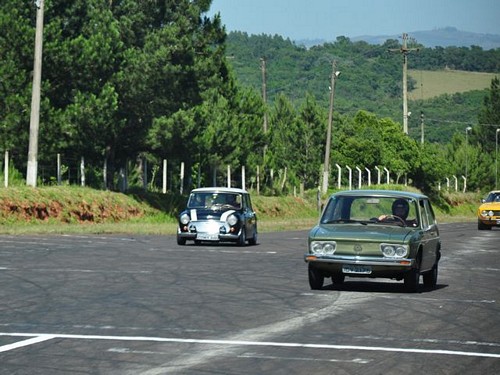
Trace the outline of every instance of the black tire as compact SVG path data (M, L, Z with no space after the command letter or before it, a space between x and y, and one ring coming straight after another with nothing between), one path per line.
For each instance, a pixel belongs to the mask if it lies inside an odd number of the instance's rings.
M246 231L244 227L242 227L240 237L239 235L238 240L237 242L238 246L245 246L246 244Z
M478 220L478 230L491 230L492 228L492 226L487 225L482 223L482 222Z
M322 288L324 283L324 276L321 271L320 271L315 268L310 264L308 266L308 276L310 288L313 290L318 290Z
M420 272L419 268L412 268L404 277L404 284L407 291L407 292L411 293L415 293L419 292L420 282Z
M257 233L257 229L255 226L253 236L248 240L249 244L253 246L253 245L257 245L258 237Z
M435 264L432 269L432 270L424 274L423 275L423 282L425 287L434 288L435 288L437 284L438 272L438 266L439 265Z
M186 244L186 239L179 236L177 236L177 244L182 246Z
M331 277L333 285L339 285L343 284L345 279L345 275L343 274L336 274Z

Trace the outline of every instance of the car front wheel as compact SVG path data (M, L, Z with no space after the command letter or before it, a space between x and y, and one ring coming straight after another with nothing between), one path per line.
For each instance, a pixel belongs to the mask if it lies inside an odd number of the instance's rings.
M423 274L423 280L424 286L433 288L436 287L437 283L438 273L438 266L436 263L430 272Z
M417 293L419 290L420 275L420 271L418 268L414 268L409 271L404 277L404 284L407 291L411 293Z
M241 233L239 237L238 238L238 245L241 246L245 246L246 242L246 229L244 227L241 229Z
M177 244L180 245L185 245L186 243L186 239L179 236L177 236Z
M257 230L255 227L253 235L249 240L249 244L252 245L252 246L257 244L257 240L258 236L257 234Z
M313 290L317 290L321 289L324 283L324 275L310 264L309 263L308 270L308 275L310 287Z
M486 230L491 229L491 226L487 226L489 225L483 224L479 219L478 222L478 230Z

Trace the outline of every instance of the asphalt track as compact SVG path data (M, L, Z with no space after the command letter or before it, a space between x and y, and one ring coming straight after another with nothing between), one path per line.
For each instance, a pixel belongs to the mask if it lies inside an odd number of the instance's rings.
M405 293L402 282L388 280L348 279L340 288L327 284L322 290L312 291L308 287L306 265L303 261L307 232L261 233L258 246L202 245L178 246L172 236L0 236L0 374L309 374L500 374L500 230L478 231L474 223L440 225L443 248L437 287L414 294Z

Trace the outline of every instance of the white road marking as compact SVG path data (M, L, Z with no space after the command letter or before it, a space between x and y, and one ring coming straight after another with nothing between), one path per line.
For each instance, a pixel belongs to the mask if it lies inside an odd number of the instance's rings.
M35 337L25 340L11 344L5 345L0 347L0 352L5 352L22 347L28 346L31 345L52 339L56 336L51 335L43 334L41 335L35 335ZM4 335L2 334L0 333L0 335Z
M142 341L168 343L198 344L224 346L245 346L268 347L297 348L319 349L342 350L374 351L425 354L436 354L473 357L500 358L500 353L490 353L461 351L437 349L427 349L373 346L341 345L283 342L232 340L200 339L167 338L157 337L135 336L111 336L89 335L63 334L31 333L4 333L0 332L0 336L21 337L31 337L33 338L16 343L7 345L0 347L0 352L14 349L53 339L107 340L110 341Z
M40 272L48 272L52 273L55 272L63 272L86 273L98 273L115 274L113 273L122 274L152 274L154 271L138 270L100 270L78 269L70 269L58 268L54 269L48 268L21 268L23 269L16 268L12 268L0 267L0 270L16 271L23 270L21 271Z
M292 361L290 360L296 361L300 361L323 362L334 362L353 363L366 364L372 361L368 359L357 358L350 360L328 359L307 358L303 357L287 357L269 356L259 355L250 353L248 354L239 355L238 358L251 358L262 359L281 360Z

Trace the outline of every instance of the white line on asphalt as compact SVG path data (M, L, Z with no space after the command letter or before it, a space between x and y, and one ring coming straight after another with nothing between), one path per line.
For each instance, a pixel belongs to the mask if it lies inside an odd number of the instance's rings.
M70 269L58 268L54 269L48 268L21 268L23 269L15 268L4 268L0 267L0 270L18 271L20 270L24 271L37 272L51 272L49 273L58 272L63 272L86 273L91 273L122 274L150 274L154 271L138 270L100 270L78 269Z
M371 360L359 358L355 358L351 360L327 359L308 358L302 357L287 357L269 356L252 354L248 354L238 355L238 358L248 358L263 359L280 360L284 360L288 361L292 360L299 361L325 362L334 362L353 363L366 364L372 361Z
M317 344L305 343L258 341L232 340L200 339L167 338L157 337L133 336L111 336L89 335L61 334L33 333L4 333L0 332L0 336L21 337L32 337L34 338L14 344L7 345L1 348L9 347L9 350L20 347L55 338L64 339L97 340L122 341L143 341L169 343L178 343L197 344L227 346L246 346L269 347L298 348L320 349L343 350L375 351L390 352L428 354L436 354L473 357L500 358L500 353L491 353L460 351L437 349L427 349L373 346L343 345Z
M25 340L11 344L5 345L0 347L0 352L5 352L22 347L28 346L31 345L52 339L56 336L43 334L41 335L36 335L35 337ZM0 333L0 335L4 335L2 334Z

